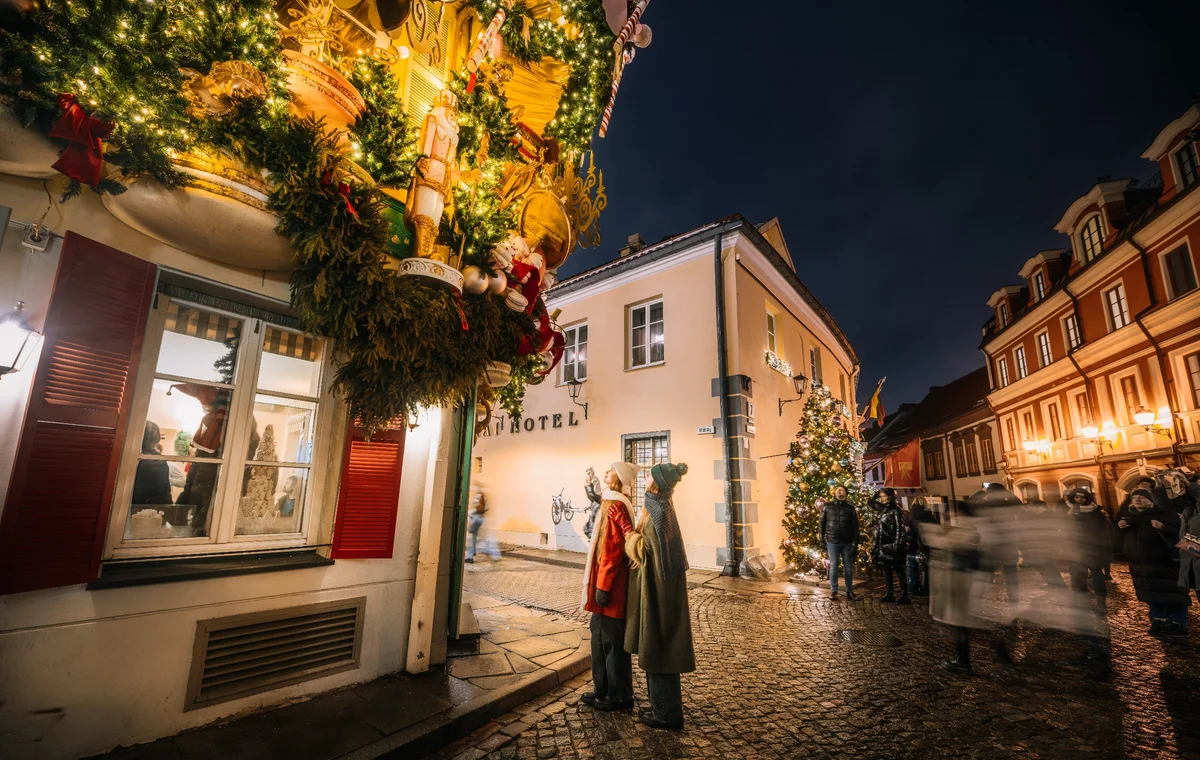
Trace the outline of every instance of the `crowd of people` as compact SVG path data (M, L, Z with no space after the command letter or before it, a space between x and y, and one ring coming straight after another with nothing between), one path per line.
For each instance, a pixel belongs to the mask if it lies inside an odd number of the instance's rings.
M1104 636L1111 561L1117 554L1127 561L1137 600L1147 607L1151 635L1174 638L1186 638L1191 593L1200 598L1200 483L1191 471L1182 468L1144 477L1110 515L1086 488L1068 490L1060 503L1025 502L1000 484L994 484L949 507L939 505L936 513L918 496L906 513L892 488L883 488L870 498L879 518L874 522L870 560L882 572L886 590L881 602L907 604L916 596L928 596L932 618L951 627L956 645L956 657L944 665L954 672L969 672L971 630L986 631L998 659L1009 661L1005 635L1017 617L1079 634L1092 645ZM820 539L828 550L831 598L839 599L839 574L844 578L847 599L853 600L853 567L860 537L859 519L843 488L836 488L833 500L825 504L820 518ZM1022 603L1018 566L1035 570L1047 589L1039 604ZM992 603L987 592L997 571L1003 571L1007 604Z

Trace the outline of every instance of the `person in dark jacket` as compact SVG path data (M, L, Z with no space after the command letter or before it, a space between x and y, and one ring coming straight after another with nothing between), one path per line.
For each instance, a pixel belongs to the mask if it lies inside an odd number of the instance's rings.
M1142 487L1132 492L1129 506L1120 511L1117 524L1123 535L1123 552L1129 562L1129 567L1138 600L1148 605L1151 623L1150 634L1186 635L1186 630L1190 600L1186 589L1179 586L1176 565L1178 553L1176 547L1181 524L1180 516L1156 501L1152 492Z
M926 501L922 496L914 500L909 516L907 574L908 588L910 595L923 597L928 595L928 548L922 540L920 531L921 525L939 522L928 509Z
M1158 478L1161 487L1155 493L1160 494L1164 506L1177 514L1181 515L1190 508L1196 506L1200 501L1195 488L1189 488L1189 481L1183 473L1177 470L1172 470L1160 474Z
M1068 507L1068 518L1072 533L1072 555L1069 567L1071 582L1076 591L1087 594L1090 575L1092 592L1100 599L1102 606L1106 600L1107 592L1103 570L1111 560L1111 524L1103 510L1095 502L1089 490L1076 488L1066 494L1065 501Z
M1193 497L1192 502L1186 507L1181 515L1181 524L1178 538L1185 548L1180 551L1180 569L1178 582L1181 587L1194 590L1198 600L1200 600L1200 541L1193 540L1200 537L1200 485L1183 478L1183 486Z
M859 539L859 523L855 508L847 499L847 489L838 485L833 492L834 500L825 504L819 519L819 540L827 547L829 563L829 574L832 600L838 599L838 563L840 559L843 568L846 587L846 599L853 601L857 599L853 591L853 570Z
M897 577L902 578L907 562L908 525L904 514L900 509L894 490L888 487L878 492L873 498L879 516L875 526L874 538L871 549L872 563L883 570L888 592L881 598L881 602L905 604L911 603L906 585L901 581L895 584ZM898 600L894 594L894 585L900 586L901 595Z
M161 460L153 460L141 459L137 464L131 501L135 505L172 505L173 500L170 482L170 468L168 462ZM160 455L162 435L159 426L154 422L146 420L141 450L142 455Z

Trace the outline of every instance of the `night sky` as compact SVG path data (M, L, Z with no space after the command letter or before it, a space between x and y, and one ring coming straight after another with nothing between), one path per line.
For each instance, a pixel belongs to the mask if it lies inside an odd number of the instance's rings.
M881 374L888 377L883 399L890 410L983 364L978 347L988 296L1001 285L1015 283L1019 267L1036 251L1068 244L1052 227L1070 204L1102 176L1147 178L1157 167L1139 157L1161 128L1184 111L1200 88L1200 2L1091 2L1050 0L979 3L815 3L787 1L654 0L644 17L655 38L626 70L607 139L595 141L610 203L601 220L605 243L597 250L577 250L559 273L564 277L613 258L629 233L640 232L649 244L736 212L757 223L778 215L800 276L832 314L857 350L863 368L858 400L864 402Z

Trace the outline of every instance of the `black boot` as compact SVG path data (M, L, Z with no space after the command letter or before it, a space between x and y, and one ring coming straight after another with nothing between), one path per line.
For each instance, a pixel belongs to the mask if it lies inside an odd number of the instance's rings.
M943 662L943 668L952 673L963 675L967 675L971 674L970 662L963 662L956 658L956 659Z

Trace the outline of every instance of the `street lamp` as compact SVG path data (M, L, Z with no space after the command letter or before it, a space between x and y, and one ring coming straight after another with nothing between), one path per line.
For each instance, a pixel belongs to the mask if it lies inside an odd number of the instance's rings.
M567 384L570 398L575 405L584 408L585 420L588 418L588 402L581 403L577 401L581 387L583 383L577 379L571 379Z
M1081 433L1083 437L1093 442L1097 449L1098 455L1105 444L1112 449L1114 445L1111 439L1111 430L1107 424L1104 430L1095 425L1089 425L1082 428Z
M1135 422L1149 433L1157 433L1173 439L1173 432L1162 420L1157 417L1155 413L1147 409L1143 406L1139 406L1133 415ZM1162 417L1166 418L1167 414L1163 414Z
M798 398L788 400L780 399L778 401L779 416L782 416L782 411L785 404L802 400L802 398L808 383L808 378L802 374L795 374L792 378L795 391L798 395Z
M0 377L20 370L37 344L38 333L32 329L24 318L24 303L19 301L14 309L0 319Z

